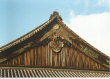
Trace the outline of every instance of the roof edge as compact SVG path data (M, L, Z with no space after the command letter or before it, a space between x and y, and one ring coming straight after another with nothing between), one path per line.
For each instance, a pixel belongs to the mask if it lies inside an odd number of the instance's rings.
M51 14L49 19L45 22L34 29L29 32L27 32L27 33L12 41L0 47L0 53L5 50L13 46L18 44L27 39L41 30L51 22L55 19L57 18L58 20L62 21L61 15L60 17L59 14L57 11L54 11L53 14Z

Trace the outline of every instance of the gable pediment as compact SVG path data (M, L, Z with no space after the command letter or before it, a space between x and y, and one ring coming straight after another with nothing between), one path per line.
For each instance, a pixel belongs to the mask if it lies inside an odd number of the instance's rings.
M5 54L1 55L1 59L0 60L2 65L21 66L29 66L54 67L66 67L82 69L89 69L104 70L108 70L109 68L110 61L109 57L106 56L100 53L83 41L78 35L73 32L64 24L63 23L57 16L52 19L53 15L49 21L48 21L43 25L29 33L26 35L31 36L18 44L14 45L13 47L3 51L3 52L0 53L4 53L5 51ZM32 34L33 32L33 36ZM25 37L26 39L26 36ZM25 61L22 61L23 60Z

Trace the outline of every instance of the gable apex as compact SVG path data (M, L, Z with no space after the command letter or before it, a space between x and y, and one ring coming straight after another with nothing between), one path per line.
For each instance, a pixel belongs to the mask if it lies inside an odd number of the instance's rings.
M60 15L59 16L59 12L55 11L52 11L54 12L50 15L50 19L54 18L52 17L58 17L56 18L62 21L62 19Z

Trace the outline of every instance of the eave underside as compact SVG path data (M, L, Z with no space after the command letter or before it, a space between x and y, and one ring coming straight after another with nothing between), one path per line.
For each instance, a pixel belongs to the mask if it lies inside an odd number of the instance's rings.
M97 71L85 70L80 70L66 69L62 69L48 68L35 68L21 67L0 67L0 77L110 77L110 72L101 71Z

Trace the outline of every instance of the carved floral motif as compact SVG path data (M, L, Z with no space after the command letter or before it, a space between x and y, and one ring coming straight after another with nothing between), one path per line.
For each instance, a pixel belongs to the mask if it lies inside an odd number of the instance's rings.
M64 45L64 43L60 40L58 40L59 35L58 37L56 33L55 33L52 39L52 40L49 44L53 51L56 52L60 52Z

